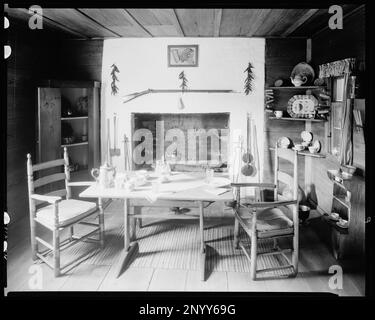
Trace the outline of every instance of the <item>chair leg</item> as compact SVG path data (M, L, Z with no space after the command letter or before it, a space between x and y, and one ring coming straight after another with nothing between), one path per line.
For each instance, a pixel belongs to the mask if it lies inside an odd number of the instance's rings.
M294 275L297 275L298 271L298 267L299 253L299 247L298 236L296 233L293 238L293 245L292 262L294 271Z
M72 226L74 225L70 226L70 232L69 230L70 234L70 241L73 241L74 231L74 226Z
M54 229L53 232L53 245L54 265L54 269L55 277L58 277L60 274L60 246L59 231L58 229Z
M273 239L273 250L276 250L278 246L278 239L274 238L276 239Z
M34 221L31 221L31 234L30 232L31 238L31 244L32 256L32 260L35 261L39 258L37 258L38 245L36 239L36 226Z
M103 248L104 246L104 212L102 203L102 199L100 197L98 202L99 212L98 218L99 222L99 232L100 248Z
M257 261L257 238L253 236L251 239L251 253L250 260L251 258L250 265L250 275L252 280L256 280Z
M239 247L239 222L235 217L234 232L234 240L233 244L235 249L238 249Z
M137 221L139 229L141 229L143 227L142 222L142 218L138 218Z

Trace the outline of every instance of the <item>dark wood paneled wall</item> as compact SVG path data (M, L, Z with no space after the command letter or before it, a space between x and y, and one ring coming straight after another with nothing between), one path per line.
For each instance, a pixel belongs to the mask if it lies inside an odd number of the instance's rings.
M8 40L12 50L12 54L7 60L7 209L11 216L11 220L14 221L28 214L26 171L26 154L31 153L35 161L36 143L36 88L39 80L45 78L56 77L58 68L57 55L58 39L56 35L44 30L32 30L28 28L27 22L20 22L11 18L8 34Z
M365 78L365 12L362 8L354 14L344 19L343 30L335 30L327 29L312 38L312 63L317 72L320 64L350 57L357 58L360 73L362 82ZM335 157L328 155L327 159L311 159L311 181L309 181L311 188L311 199L317 202L320 209L326 212L330 212L332 201L332 184L327 175L326 171L329 169L339 169L339 164ZM364 171L365 167L365 145L363 137L355 131L354 134L354 165L360 168ZM324 133L319 124L313 124L312 127L316 134L317 139L324 141ZM355 108L360 109L364 120L365 114L364 99L355 100ZM360 95L365 94L362 89Z
M312 63L316 69L318 69L318 65L324 63L351 57L355 58L359 61L359 65L365 63L365 53L366 49L365 44L365 37L366 33L365 26L365 9L363 8L357 11L343 20L343 29L339 30L339 29L332 30L328 28L312 37ZM364 68L363 64L360 68Z
M77 41L64 38L60 35L42 30L30 30L26 22L10 19L11 26L9 32L9 43L12 48L12 55L7 61L8 77L7 92L7 209L11 214L12 222L28 215L26 172L26 153L32 153L35 162L36 148L36 118L37 114L36 89L41 80L48 79L79 80L101 80L102 55L103 41Z
M101 81L102 63L103 40L66 40L62 42L61 50L59 56L60 65L61 65L60 79L77 80L90 80Z
M266 39L265 68L265 77L266 87L274 85L275 80L280 79L289 79L291 73L294 66L300 62L306 61L306 39ZM264 136L265 140L264 147L264 181L273 181L274 156L274 152L269 150L270 147L274 147L279 138L285 136L296 142L301 141L300 134L305 129L305 123L302 121L293 121L268 120L269 114L265 112L265 127ZM293 95L298 93L291 91L280 91L274 90L275 102L275 110L286 110L287 102ZM304 188L305 181L304 158L299 156L299 185Z

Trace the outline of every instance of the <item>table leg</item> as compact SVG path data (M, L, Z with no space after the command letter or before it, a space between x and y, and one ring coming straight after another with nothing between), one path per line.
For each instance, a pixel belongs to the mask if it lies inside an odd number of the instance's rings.
M205 281L205 267L206 251L206 247L204 239L204 208L203 203L201 200L199 203L199 212L200 216L199 217L200 231L201 253L200 251L201 259L201 280L204 281Z
M130 225L129 210L130 208L128 199L124 199L124 248L122 253L120 259L118 267L117 276L118 277L120 276L124 267L130 259L135 250L135 248L139 246L136 242L130 243L130 234L129 229Z
M139 223L141 219L140 218L132 217L131 220L131 231L132 229L131 237L131 241L135 241L136 240L137 222L138 221ZM138 206L133 206L133 211L134 215L137 215L141 213L142 211L142 207Z

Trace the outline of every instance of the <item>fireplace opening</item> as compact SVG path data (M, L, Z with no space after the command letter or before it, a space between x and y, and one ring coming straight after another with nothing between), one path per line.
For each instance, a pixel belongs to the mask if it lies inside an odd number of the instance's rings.
M183 171L200 171L207 167L211 167L218 171L226 171L228 164L228 159L229 124L230 114L228 113L157 113L131 113L132 125L133 169L151 169L157 160L166 160L171 164L172 170Z

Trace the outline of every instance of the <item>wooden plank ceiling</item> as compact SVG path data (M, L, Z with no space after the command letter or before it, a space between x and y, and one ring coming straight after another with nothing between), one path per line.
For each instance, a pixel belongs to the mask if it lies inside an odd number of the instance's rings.
M59 30L72 37L85 39L127 37L297 37L310 37L327 26L330 15L327 8L323 9L202 9L145 9L71 8L43 8L43 15L46 27L55 30ZM30 17L27 9L19 8L4 8L10 17L26 20ZM344 15L348 15L357 10L357 5L343 5Z

